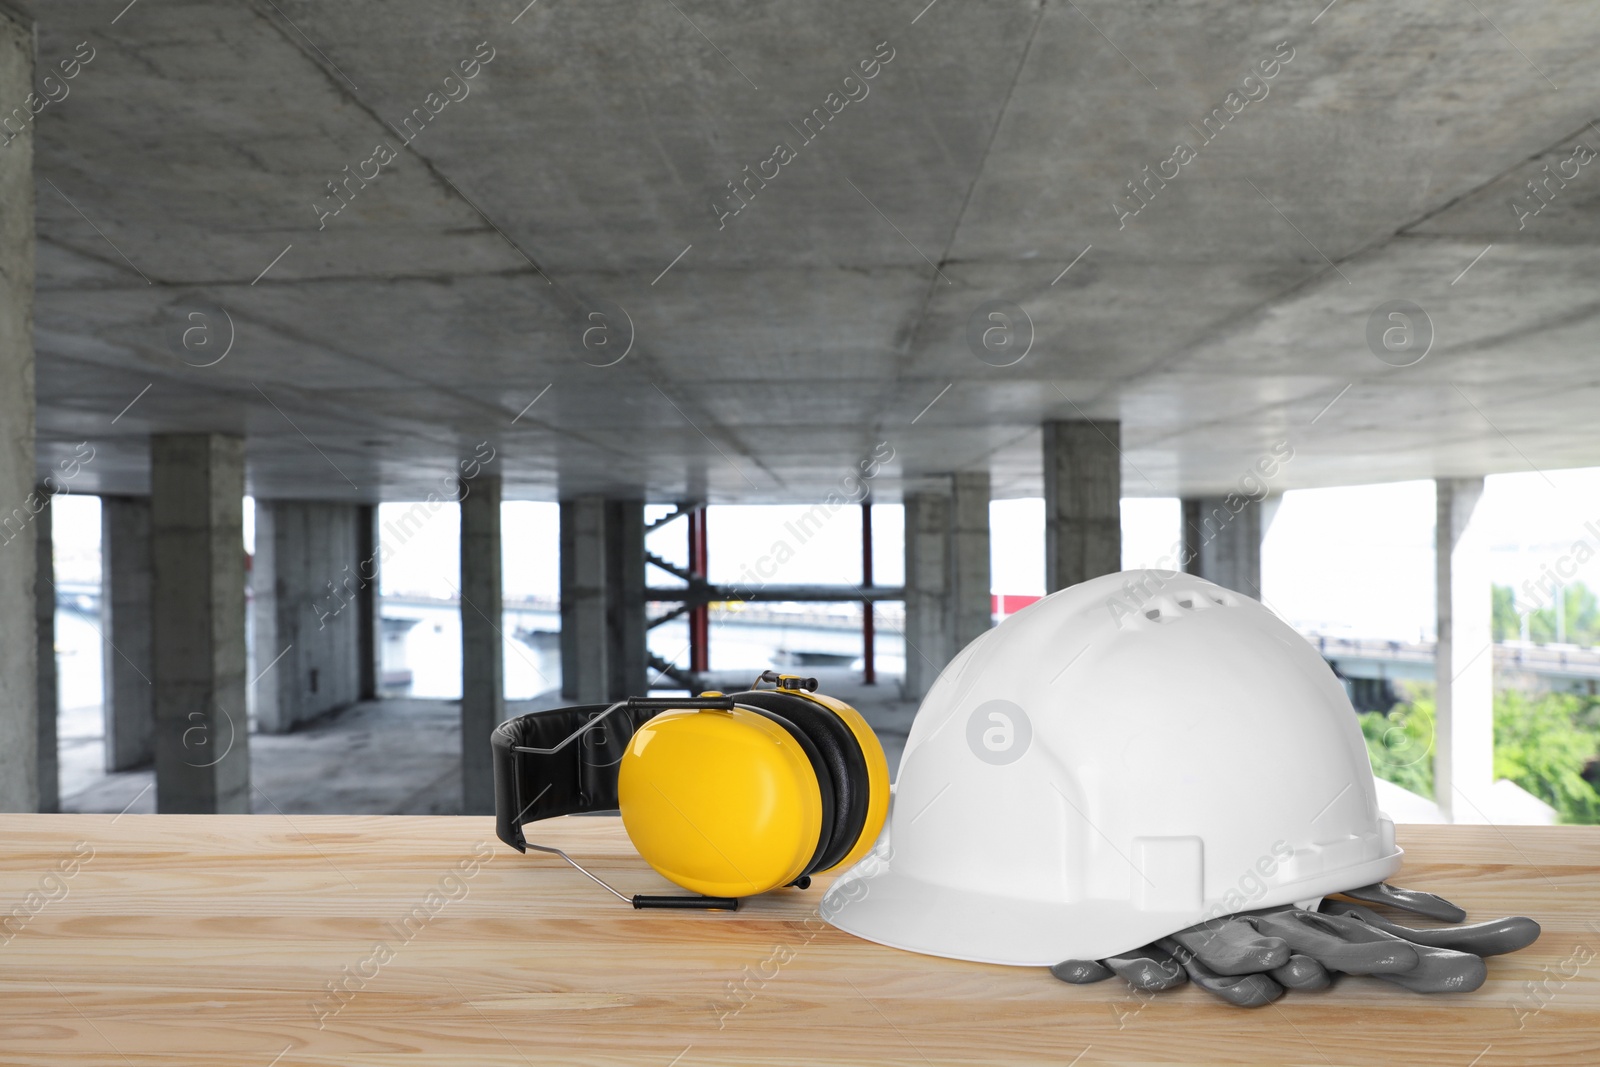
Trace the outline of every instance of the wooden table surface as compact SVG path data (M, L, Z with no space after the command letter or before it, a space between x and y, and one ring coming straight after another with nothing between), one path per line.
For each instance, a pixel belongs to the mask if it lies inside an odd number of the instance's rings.
M1490 960L1488 983L1474 994L1419 996L1370 979L1344 978L1329 992L1291 995L1253 1012L1230 1007L1193 987L1140 1000L1118 981L1072 988L1037 970L926 958L864 942L819 922L817 888L762 897L737 914L636 912L548 854L519 855L495 839L490 818L450 817L0 815L0 1064L163 1065L636 1064L650 1066L813 1064L1442 1064L1458 1067L1600 1064L1600 828L1401 827L1407 861L1397 884L1438 892L1464 906L1473 920L1520 912L1540 919L1545 935L1530 950ZM664 885L632 852L616 818L570 818L538 827L533 839L567 848L625 891L659 891Z

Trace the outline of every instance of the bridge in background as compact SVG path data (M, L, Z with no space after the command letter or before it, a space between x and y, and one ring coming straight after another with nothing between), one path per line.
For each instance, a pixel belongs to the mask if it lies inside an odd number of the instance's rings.
M1395 682L1434 680L1435 643L1327 636L1313 633L1305 635L1344 682L1357 710L1388 710L1399 698ZM1509 641L1493 645L1494 674L1502 685L1518 676L1554 691L1594 695L1600 692L1600 648ZM738 611L719 613L718 626L783 627L793 630L829 631L859 629L859 605L851 605L856 615L816 605L790 605L743 604ZM100 590L98 585L61 582L57 588L58 607L94 617L100 613ZM560 606L554 597L507 599L504 606L508 613L555 614ZM400 613L453 606L456 601L414 596L384 597L385 606L400 608ZM997 621L1039 598L1031 596L996 595L993 600ZM899 603L880 605L880 620L895 629L902 618ZM829 642L828 654L837 653Z
M1434 642L1413 642L1306 635L1346 684L1357 710L1385 710L1398 700L1393 683L1400 681L1434 681ZM1496 678L1501 685L1519 675L1554 691L1595 695L1600 677L1600 649L1566 645L1540 645L1515 641L1494 644L1492 653Z

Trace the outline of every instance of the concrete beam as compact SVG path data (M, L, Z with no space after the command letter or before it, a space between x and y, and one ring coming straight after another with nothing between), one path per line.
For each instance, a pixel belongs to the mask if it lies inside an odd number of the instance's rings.
M357 555L357 505L308 501L258 500L256 507L256 553L253 569L257 722L262 733L285 733L312 719L360 699L360 604L363 560Z
M1043 424L1043 463L1046 518L1046 588L1051 592L1121 569L1121 480L1120 421L1050 421Z
M907 699L921 699L943 668L969 643L992 626L989 507L990 481L988 472L961 472L949 477L947 486L909 493L904 497L905 539L906 671L902 689Z
M151 543L153 602L152 626L157 810L164 813L248 813L250 809L249 736L246 702L245 578L242 533L244 478L244 441L238 437L216 434L156 434L151 441Z
M59 693L55 622L55 591L53 557L53 509L46 505L34 519L35 542L36 690L38 724L36 757L37 763L38 811L59 812L59 766L58 743ZM40 485L35 492L48 503L52 496L51 489Z
M1435 799L1445 817L1451 822L1478 823L1489 821L1494 752L1493 709L1492 602L1487 538L1477 512L1485 481L1481 478L1442 478L1436 480L1436 602L1438 638L1435 663L1436 702Z
M501 518L502 484L498 477L484 476L474 480L461 503L460 580L463 681L461 702L463 798L465 814L493 814L494 806L490 734L505 717L503 645L503 595Z
M36 557L30 527L35 518L35 407L33 342L34 228L33 138L30 127L0 152L0 811L35 811L39 807L35 616ZM34 89L33 28L0 10L0 100L23 101Z

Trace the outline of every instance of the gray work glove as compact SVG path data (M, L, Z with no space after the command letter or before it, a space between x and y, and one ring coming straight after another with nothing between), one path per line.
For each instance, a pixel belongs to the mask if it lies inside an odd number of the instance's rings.
M1483 957L1522 949L1537 939L1541 927L1530 918L1513 917L1464 926L1416 929L1397 924L1356 901L1381 904L1448 922L1461 923L1466 912L1435 895L1378 884L1344 892L1352 900L1326 899L1316 912L1286 905L1204 921L1145 947L1102 960L1068 960L1049 968L1055 977L1078 985L1120 976L1138 991L1161 991L1190 981L1237 1006L1256 1007L1272 1002L1289 989L1313 990L1328 987L1336 973L1371 975L1418 993L1461 992L1478 989L1486 975Z

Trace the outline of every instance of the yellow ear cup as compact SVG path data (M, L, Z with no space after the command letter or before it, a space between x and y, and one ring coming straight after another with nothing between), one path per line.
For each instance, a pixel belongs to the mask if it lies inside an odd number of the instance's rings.
M778 723L742 709L665 711L640 728L630 742L619 767L618 794L623 826L642 857L665 878L696 893L719 896L748 896L788 884L800 875L817 848L824 813L818 779L806 753Z
M890 782L886 756L879 740L863 716L852 706L830 696L802 691L801 695L824 705L840 717L848 727L860 745L868 773L868 810L862 830L856 842L840 861L828 870L843 870L856 863L872 849L881 833L887 816L890 794Z

